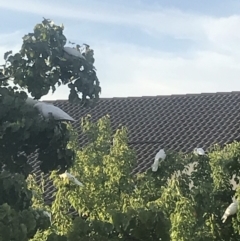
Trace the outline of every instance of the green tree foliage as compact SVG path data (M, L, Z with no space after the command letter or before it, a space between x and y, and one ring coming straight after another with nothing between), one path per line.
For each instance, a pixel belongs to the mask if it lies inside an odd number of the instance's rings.
M168 152L165 160L160 163L158 171L154 173L150 170L133 176L132 170L136 162L135 154L128 145L127 132L126 128L119 128L116 132L112 133L109 117L105 116L95 123L91 122L90 117L86 117L82 122L82 129L90 142L80 150L77 143L77 134L72 131L72 138L69 146L76 151L76 159L74 164L68 171L83 183L83 187L75 185L72 181L62 181L56 171L52 172L51 177L56 188L55 199L50 209L53 217L51 228L45 235L46 241L49 237L60 238L70 241L91 240L126 240L141 241L145 240L200 241L215 241L219 240L226 241L237 241L240 237L240 223L239 214L232 216L223 224L221 218L226 208L232 201L232 197L238 194L239 190L234 191L229 180L236 176L235 180L238 182L240 144L235 142L222 148L215 146L205 156L198 156L191 153L187 154ZM189 166L193 166L193 170L189 172Z
M104 117L94 124L89 117L82 120L82 130L90 142L83 148L79 148L76 134L70 125L52 120L40 119L37 111L26 104L27 92L37 99L56 88L56 84L69 86L70 90L69 100L84 105L93 103L97 100L100 89L93 63L93 52L87 45L83 51L81 59L65 55L64 50L66 38L63 34L63 26L58 26L45 18L41 24L36 25L34 32L24 36L21 50L13 55L11 51L5 54L4 76L0 76L0 159L2 171L0 175L0 241L79 241L108 240L153 241L157 240L170 241L237 241L240 237L240 216L239 211L223 224L221 218L226 208L231 202L234 195L238 198L240 189L233 190L230 180L234 178L238 185L240 176L240 144L236 142L224 147L214 146L205 156L197 156L191 153L186 154L167 151L167 158L160 163L157 173L150 170L133 176L132 170L136 162L135 154L128 145L127 132L126 128L120 128L113 134L109 117ZM44 202L44 182L39 184L36 180L27 161L32 154L36 154L43 172L51 172L50 178L56 188L53 204L49 206ZM84 187L76 185L72 180L60 178L59 173L67 170L83 183ZM189 166L194 166L193 171L189 172Z
M51 89L54 92L57 86L64 85L68 85L70 89L69 101L83 105L92 104L99 98L100 88L96 73L94 66L93 50L87 45L82 51L83 58L78 58L64 53L64 48L67 40L63 33L64 27L55 25L52 21L45 19L41 23L36 25L33 32L24 36L21 49L17 53L7 52L4 56L5 63L2 67L0 78L0 164L1 168L0 179L0 240L6 241L15 240L23 241L42 236L45 232L50 233L51 227L49 230L50 221L44 210L39 208L40 202L44 209L43 200L41 203L41 195L35 189L31 190L27 185L26 179L32 171L32 167L29 165L28 160L33 154L36 155L39 161L41 170L46 173L53 170L63 171L72 165L75 157L74 150L68 147L69 143L70 135L69 127L66 123L57 121L51 118L49 119L40 118L38 111L26 104L27 93L30 93L35 99L39 99L44 95L48 94ZM49 240L61 240L61 236L54 235L48 235Z
M64 27L56 25L50 20L44 19L41 23L36 25L33 32L28 34L23 37L23 43L20 51L13 55L11 50L4 55L5 63L4 73L12 77L15 84L27 89L30 94L37 99L39 99L44 95L48 94L51 89L53 93L56 89L56 85L64 85L68 84L70 91L69 100L79 102L80 100L85 104L88 99L97 100L99 96L100 88L94 65L93 50L86 45L82 52L84 59L67 55L64 50L67 40L63 33ZM81 92L82 98L78 97ZM78 44L76 47L80 47Z

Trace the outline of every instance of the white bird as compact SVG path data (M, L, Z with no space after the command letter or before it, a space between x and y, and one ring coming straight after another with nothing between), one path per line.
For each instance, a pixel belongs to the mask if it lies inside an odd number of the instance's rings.
M164 150L165 149L162 149L156 154L153 165L152 166L152 171L155 172L158 170L159 162L160 159L164 160L166 158L166 154Z
M77 48L65 47L64 46L64 51L69 55L80 58L85 59L85 58Z
M55 120L62 120L71 121L75 121L74 119L65 112L59 108L51 104L48 104L43 102L39 102L34 105L34 108L37 108L40 113L43 117L48 118L52 115Z
M76 185L81 186L83 187L84 185L78 180L76 180L78 179L69 173L67 172L64 173L59 175L60 177L61 178L66 179L66 178L70 180L71 181L73 181Z
M205 151L201 148L194 148L194 151L193 151L195 155L205 155Z
M224 213L224 214L221 219L222 219L222 223L226 223L225 222L229 216L236 214L236 213L238 209L238 201L234 201L236 202L232 202L227 208Z

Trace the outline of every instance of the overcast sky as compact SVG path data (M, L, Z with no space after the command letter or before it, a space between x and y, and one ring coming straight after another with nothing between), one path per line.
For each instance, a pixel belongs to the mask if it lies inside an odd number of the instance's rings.
M108 0L51 0L23 0L19 1L13 0L0 0L0 55L2 60L3 53L11 49L18 51L21 45L23 35L31 31L36 24L42 21L42 17L50 18L57 24L63 23L65 27L65 34L68 40L79 43L88 43L95 50L95 65L102 89L101 97L149 96L154 95L179 94L209 92L236 91L240 90L240 1L234 0L203 0L199 1L187 0L120 0L116 1ZM66 99L68 95L68 87L62 87L53 95L44 96L44 99Z

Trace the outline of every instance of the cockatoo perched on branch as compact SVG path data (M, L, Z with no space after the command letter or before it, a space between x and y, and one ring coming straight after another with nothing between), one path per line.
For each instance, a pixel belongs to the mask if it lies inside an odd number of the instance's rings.
M229 216L231 216L237 213L238 207L238 201L235 201L229 205L225 211L223 216L222 217L222 223L226 223L225 222Z
M194 151L193 151L195 155L205 155L205 151L201 148L195 148Z
M81 53L79 49L80 48L65 47L64 46L64 51L69 55L79 58L85 59L85 58Z
M162 149L156 154L153 165L152 166L152 171L155 172L158 170L159 162L160 159L163 160L167 157L166 156L164 149Z
M78 179L69 173L67 172L64 173L59 175L60 177L61 178L66 179L66 178L70 180L71 181L73 181L76 185L84 187L82 186L84 186L81 182L77 180Z

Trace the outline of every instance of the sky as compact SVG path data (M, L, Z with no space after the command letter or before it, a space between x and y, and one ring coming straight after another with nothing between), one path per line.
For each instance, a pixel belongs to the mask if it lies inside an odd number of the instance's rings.
M108 0L71 0L67 1L59 0L23 0L19 1L13 0L0 0L0 15L2 20L0 24L0 62L2 62L4 52L11 50L15 52L19 51L22 43L22 38L25 34L33 31L34 26L42 21L43 17L52 19L56 24L63 24L65 28L64 33L68 40L72 42L89 44L94 51L95 65L102 90L101 97L153 96L159 95L236 91L240 91L240 0L203 0L199 1L187 0L120 0L116 1ZM69 92L68 87L62 86L53 94L48 94L42 98L46 100L61 99L67 99Z

